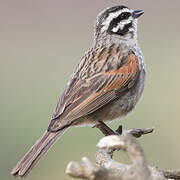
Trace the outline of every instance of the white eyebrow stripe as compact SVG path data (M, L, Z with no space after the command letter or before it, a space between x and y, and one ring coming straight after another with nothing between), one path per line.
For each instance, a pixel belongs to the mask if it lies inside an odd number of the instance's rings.
M112 20L113 19L119 16L121 13L126 12L132 12L127 8L123 8L125 9L119 10L120 11L110 13L108 17L107 16L106 20L101 24L105 26L102 27L102 32L108 29L109 25Z

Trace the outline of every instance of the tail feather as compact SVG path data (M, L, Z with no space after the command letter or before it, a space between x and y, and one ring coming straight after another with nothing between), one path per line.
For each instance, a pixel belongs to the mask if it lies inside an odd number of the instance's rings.
M36 142L31 148L25 155L17 164L15 168L11 171L11 174L16 177L16 176L25 177L32 169L37 163L39 160L48 150L57 140L60 136L62 136L67 128L67 127L57 132L51 132L45 131L44 133Z

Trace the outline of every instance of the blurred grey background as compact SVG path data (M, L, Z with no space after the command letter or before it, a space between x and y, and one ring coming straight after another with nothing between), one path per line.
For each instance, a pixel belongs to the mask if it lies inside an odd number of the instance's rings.
M90 1L86 0L69 1L61 0L30 0L26 1L22 0L0 0L0 49L1 53L0 64L0 118L1 122L0 131L1 144L0 145L0 173L1 179L6 180L13 179L10 175L10 171L18 161L47 127L52 112L71 74L85 51L91 46L93 34L93 24L98 13L106 7L123 4L135 9L142 9L146 12L140 19L139 24L138 35L139 43L143 51L145 57L147 68L147 82L144 95L137 107L135 111L121 121L117 121L110 124L114 130L121 123L126 128L155 127L155 133L143 137L139 140L144 150L150 165L159 167L165 169L180 169L180 159L179 155L180 149L180 124L179 120L180 104L180 73L179 69L180 65L179 45L180 39L180 10L179 12L180 0L175 0L171 1L167 0L152 1L134 0L129 1L107 0ZM72 179L65 174L65 168L70 160L78 161L84 156L88 157L93 161L96 150L95 146L102 135L97 129L87 128L74 128L66 133L40 162L27 178L27 180L59 180L61 179L68 180ZM127 156L122 153L116 152L115 159L122 162L129 162Z

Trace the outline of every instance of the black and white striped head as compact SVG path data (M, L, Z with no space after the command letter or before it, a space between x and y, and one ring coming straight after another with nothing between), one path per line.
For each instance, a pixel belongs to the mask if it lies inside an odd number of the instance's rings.
M119 36L126 39L129 38L131 39L136 37L137 25L137 18L141 16L144 12L141 10L132 10L125 6L116 6L114 7L108 8L106 9L98 15L95 30L95 35L98 36L102 34L109 34Z

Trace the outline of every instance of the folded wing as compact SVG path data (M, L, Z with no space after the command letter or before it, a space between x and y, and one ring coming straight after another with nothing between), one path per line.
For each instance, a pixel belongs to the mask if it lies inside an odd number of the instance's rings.
M118 69L111 69L111 68L107 71L96 74L92 77L84 80L78 79L72 79L70 83L59 102L57 105L56 109L50 124L48 130L53 131L58 131L58 130L68 126L73 123L77 119L87 115L95 111L104 106L114 99L119 98L125 93L127 93L129 89L133 87L138 77L139 71L139 67L138 60L134 53L130 53L126 58Z

